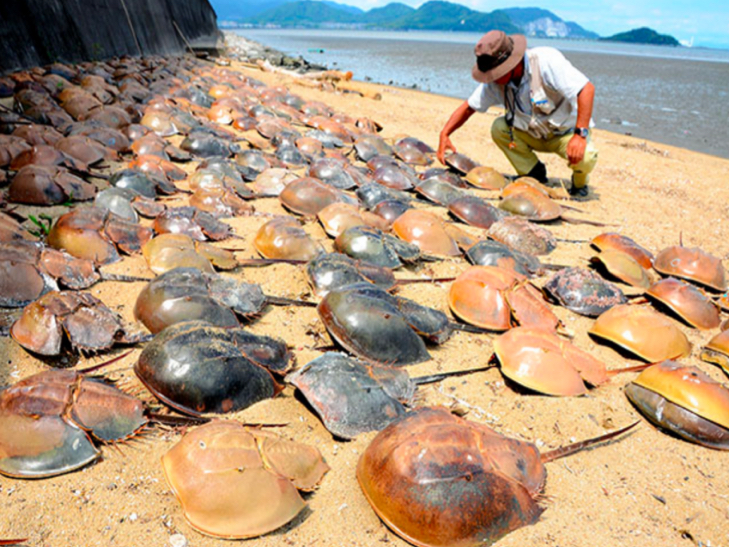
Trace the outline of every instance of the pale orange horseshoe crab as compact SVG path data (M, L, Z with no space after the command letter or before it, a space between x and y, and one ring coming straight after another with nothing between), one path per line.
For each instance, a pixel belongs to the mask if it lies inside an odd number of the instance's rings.
M711 290L722 292L728 290L725 270L720 259L698 248L689 248L681 246L673 246L662 250L656 257L653 265L656 270L663 275L676 277L688 280L706 287Z

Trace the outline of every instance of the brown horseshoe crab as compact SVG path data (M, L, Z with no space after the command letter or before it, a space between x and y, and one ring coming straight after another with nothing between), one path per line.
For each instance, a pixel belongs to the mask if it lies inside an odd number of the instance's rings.
M490 238L505 244L517 250L534 255L546 255L553 251L556 247L557 243L553 235L546 229L524 219L515 217L507 217L492 224L488 230L487 234Z
M711 339L702 350L700 356L701 359L707 362L719 365L729 375L729 330L723 330Z
M646 289L651 286L652 280L650 273L631 255L622 251L613 249L606 249L595 256L591 258L591 262L601 269L607 272L607 277L617 279L631 286L642 289Z
M698 248L688 248L680 246L673 246L660 251L654 261L653 267L660 273L666 276L671 276L688 280L706 287L712 290L722 292L727 290L727 283L725 270L720 259Z
M502 190L507 184L507 180L501 173L491 167L483 166L479 166L470 170L465 177L466 181L477 188L488 190Z
M47 239L49 246L65 251L78 258L91 260L98 265L104 265L120 260L119 250L131 254L140 252L143 245L152 238L153 233L151 229L125 220L106 210L94 207L84 207L75 209L59 217L51 229Z
M655 362L687 356L691 351L691 346L685 334L677 328L670 319L646 306L618 305L608 310L598 317L588 333L596 337L607 340L649 362Z
M100 380L87 377L80 372L68 370L49 370L26 378L0 392L0 473L13 478L33 479L50 477L74 471L96 460L102 455L95 443L111 444L120 443L140 433L148 421L141 401Z
M156 218L153 224L154 231L158 234L171 233L187 235L195 240L204 241L209 239L215 241L223 240L233 235L233 230L230 225L224 223L208 212L200 210L193 206L169 208Z
M627 397L636 408L655 425L691 442L714 449L729 450L729 390L695 367L683 365L674 361L665 361L654 365L644 371L624 389Z
M473 547L490 545L510 532L536 522L544 510L538 502L547 477L544 463L572 454L594 444L622 435L636 424L599 437L540 454L535 444L503 436L485 425L458 418L442 408L419 408L397 419L376 436L360 458L357 469L357 478L366 498L376 513L392 531L408 542L419 547Z
M618 373L639 371L650 365L643 365L621 369L607 370L605 364L588 353L580 349L568 341L560 338L555 333L539 328L517 327L499 336L494 342L494 351L500 363L500 370L509 379L536 392L553 396L579 396L588 393L587 384L596 387L608 381L610 377Z
M463 154L457 153L452 153L445 156L446 164L453 169L460 173L465 175L480 166L479 164Z
M52 356L60 355L64 347L64 341L70 343L71 349L83 352L97 352L111 348L115 343L134 344L144 339L142 335L129 335L120 317L92 295L84 292L52 291L25 307L21 316L12 326L10 332L14 340L27 350L39 355Z
M393 232L406 242L416 245L422 252L442 256L457 256L461 254L455 241L447 232L443 223L439 218L431 213L410 208L397 218L392 225Z
M139 379L163 403L183 413L197 415L204 413L223 413L241 410L261 400L273 397L283 389L276 377L285 375L292 363L292 356L283 342L269 337L255 335L240 328L219 328L205 321L186 321L166 327L144 348L134 369Z
M12 181L8 190L8 198L9 202L37 205L52 205L66 203L70 201L86 201L94 198L97 190L95 186L72 174L65 169L57 166L28 165L19 169Z
M703 292L695 287L673 278L668 277L654 284L646 291L646 295L652 299L664 305L690 325L698 329L709 330L719 327L721 321L718 307Z
M633 257L644 269L649 270L653 265L654 258L652 254L629 237L615 233L603 233L592 239L591 245L601 251L605 251L611 249L625 253Z
M156 236L142 247L142 252L149 267L155 274L160 274L178 267L193 267L205 272L213 272L215 268L222 270L231 270L239 265L233 252L219 248L205 242L192 240L189 236L182 234L173 234L169 233Z
M317 241L307 234L299 222L295 218L281 216L265 223L257 232L253 242L256 249L264 258L271 259L299 260L308 261L325 252L324 247Z
M449 213L466 224L481 228L488 229L495 223L501 220L507 216L505 212L491 205L484 200L476 196L466 195L458 198L447 204Z
M307 506L297 490L313 491L329 468L316 448L301 444L258 429L249 429L234 421L216 421L190 431L161 459L167 481L181 505L186 519L194 529L205 535L227 539L243 539L259 536L280 528L291 520Z

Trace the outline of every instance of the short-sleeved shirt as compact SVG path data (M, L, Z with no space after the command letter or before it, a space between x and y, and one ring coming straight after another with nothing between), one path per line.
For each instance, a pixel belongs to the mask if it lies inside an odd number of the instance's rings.
M530 92L531 72L529 64L529 55L533 55L537 58L543 84L569 101L572 105L571 116L566 120L560 120L555 134L566 133L575 127L577 112L577 95L590 80L570 63L559 50L551 47L537 47L529 49L524 57L525 71L518 86L512 82L506 85L513 87L515 93L517 110L516 115L530 117L532 113ZM468 100L469 106L476 111L481 112L487 111L489 107L498 105L505 106L505 87L495 83L481 84L477 87ZM590 119L590 126L595 125Z

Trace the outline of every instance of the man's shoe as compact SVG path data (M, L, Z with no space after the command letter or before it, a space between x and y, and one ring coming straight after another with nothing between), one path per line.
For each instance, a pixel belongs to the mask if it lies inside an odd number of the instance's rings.
M579 188L572 185L568 191L569 195L574 198L585 198L589 196L589 191L587 186L579 187Z
M525 175L525 176L533 178L543 184L547 184L548 180L546 167L540 160L530 172Z

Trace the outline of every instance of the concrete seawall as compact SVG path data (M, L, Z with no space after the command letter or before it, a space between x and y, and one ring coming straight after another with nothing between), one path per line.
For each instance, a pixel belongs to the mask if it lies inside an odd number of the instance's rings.
M220 34L217 27L216 15L208 0L0 0L0 72L51 63L56 61L71 62L100 59L127 54L172 54L184 52L185 43L174 25L175 21L186 39L194 43L213 44Z

